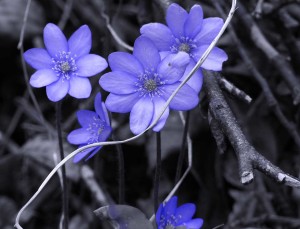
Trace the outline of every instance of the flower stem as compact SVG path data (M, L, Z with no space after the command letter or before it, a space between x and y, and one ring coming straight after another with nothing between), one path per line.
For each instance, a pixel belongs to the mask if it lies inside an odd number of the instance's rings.
M124 161L124 154L122 148L120 144L116 144L117 153L118 159L118 166L119 186L119 204L124 204L125 200L125 178ZM116 139L114 135L112 135L112 140L115 141L116 141Z
M161 133L159 132L157 132L156 135L157 152L156 159L156 168L155 172L154 187L154 212L156 212L159 206L159 202L158 198L159 190L160 177L161 171Z
M176 174L175 179L175 184L179 181L182 171L186 146L187 136L189 125L190 115L190 111L187 111L186 115L186 119L184 129L183 135L181 149L178 158Z
M63 210L64 220L63 227L64 229L68 229L68 200L67 185L66 170L65 165L62 165L61 170L62 168L62 181L63 199L62 197L63 203ZM58 138L59 147L60 155L60 159L63 160L64 158L64 154L62 137L61 122L61 101L60 101L56 103L56 123Z

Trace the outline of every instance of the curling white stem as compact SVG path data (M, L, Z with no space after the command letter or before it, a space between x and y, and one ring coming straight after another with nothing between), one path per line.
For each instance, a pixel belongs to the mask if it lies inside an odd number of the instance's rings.
M22 213L27 207L39 194L54 175L58 170L64 164L78 153L88 148L98 146L113 145L126 143L137 139L150 129L154 127L169 105L171 101L182 87L193 75L199 68L206 59L211 51L216 45L216 44L224 32L231 20L233 16L234 12L236 8L236 0L232 0L232 5L230 11L226 20L223 26L218 34L204 53L193 69L191 71L188 76L176 89L172 94L165 104L164 108L160 114L150 126L145 130L141 133L137 135L127 139L120 141L113 141L101 142L95 143L81 147L74 151L68 155L59 163L58 163L45 179L42 183L39 188L36 192L22 208L21 208L16 217L15 227L18 229L23 229L19 223L20 217ZM168 195L167 199L170 198L177 189L184 179L189 171L190 168L188 168L182 177L173 189L171 193ZM189 165L191 164L190 162L191 158L189 158Z

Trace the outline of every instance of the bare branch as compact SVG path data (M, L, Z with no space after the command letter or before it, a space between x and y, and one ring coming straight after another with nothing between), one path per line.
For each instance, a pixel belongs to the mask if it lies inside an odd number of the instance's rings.
M252 182L254 178L253 170L256 169L262 172L270 177L276 181L283 184L294 187L300 187L300 181L297 179L284 172L264 157L249 143L237 122L237 121L232 112L225 99L214 75L207 71L203 71L204 73L204 87L209 99L209 108L212 115L218 122L221 129L230 142L236 153L238 157L241 183L246 184Z

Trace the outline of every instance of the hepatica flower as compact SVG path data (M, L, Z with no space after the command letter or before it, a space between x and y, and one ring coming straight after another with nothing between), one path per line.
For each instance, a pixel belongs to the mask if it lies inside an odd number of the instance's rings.
M91 90L91 85L87 77L89 77L99 73L107 67L107 63L105 59L95 54L89 54L91 47L91 32L88 26L84 25L74 32L68 41L57 25L49 23L44 29L44 39L45 49L39 48L34 48L30 49L24 53L24 57L27 63L37 70L30 78L30 82L31 86L38 88L46 86L46 92L49 99L55 102L60 100L68 94L76 98L86 98L90 96Z
M140 37L135 40L133 55L123 52L116 52L109 55L108 59L110 67L112 71L102 76L99 82L104 90L111 92L107 98L106 103L107 109L113 112L125 113L130 112L130 126L131 130L134 134L138 134L145 130L160 114L167 100L180 83L179 80L182 76L189 62L189 57L187 53L183 52L179 52L176 54L172 54L162 60L157 49L151 40L144 37ZM198 104L199 100L196 92L189 85L184 85L172 101L162 117L153 129L155 131L159 131L164 125L169 113L169 108L176 110L188 110L193 108Z
M72 144L79 145L79 147L98 142L102 142L106 140L110 135L112 130L110 124L106 108L104 103L102 102L100 93L98 93L95 98L94 105L96 113L92 111L86 110L81 110L77 112L77 117L80 124L81 128L72 131L67 137L68 142ZM102 146L92 147L85 150L79 153L75 156L73 161L76 163L85 158L87 160L94 156L101 148Z
M194 5L191 9L189 13L177 4L174 3L169 6L167 10L166 17L167 26L160 23L150 23L141 27L140 31L142 35L152 40L153 41L163 57L167 55L177 53L181 51L188 53L190 57L190 62L187 68L187 71L183 78L186 77L188 72L192 69L213 40L217 35L224 23L221 18L215 17L203 19L203 12L200 5ZM214 47L208 57L201 66L203 68L209 70L220 71L222 68L222 63L227 60L227 56L224 51L216 47ZM199 69L187 83L196 91L199 92L202 86L203 77L201 71Z
M158 229L174 229L181 226L186 228L187 229L197 229L201 228L203 224L203 220L200 218L192 219L196 209L194 204L190 203L185 204L180 206L181 207L177 207L177 197L173 197L165 204L160 204L160 205L156 213L156 221Z

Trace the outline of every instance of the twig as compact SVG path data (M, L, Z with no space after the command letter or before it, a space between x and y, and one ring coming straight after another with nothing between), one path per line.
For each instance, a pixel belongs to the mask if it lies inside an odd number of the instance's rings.
M165 12L166 10L170 4L172 4L173 1L171 0L155 0L155 2L160 6L158 7L162 8Z
M282 39L290 52L291 58L291 62L295 70L299 72L300 70L300 65L299 67L300 59L300 45L298 41L293 34L293 29L296 31L299 27L299 22L294 19L288 12L287 9L283 8L284 9L279 10L277 14L273 17L276 24L279 23L277 24L282 25L277 27L281 28L280 30ZM300 10L300 6L293 7L299 10Z
M218 81L222 89L224 89L229 93L241 100L246 102L246 103L250 104L252 100L252 98L243 91L235 86L235 85L230 82L223 77L217 77Z
M48 133L48 135L52 137L55 136L56 136L56 132L54 128L51 124L46 121L42 122L38 117L38 113L28 101L22 98L17 98L19 99L16 99L17 104L27 116L33 120L38 123L43 127L45 128Z
M39 118L40 119L42 123L44 123L44 119L43 115L36 98L30 86L28 81L29 79L27 69L23 55L24 55L24 50L23 43L26 26L29 12L30 7L31 3L31 0L28 0L25 11L24 15L22 28L21 30L19 42L17 47L20 51L21 62L22 64L22 68L25 80L26 85L31 99L37 112L38 112Z
M242 3L238 4L238 9L237 13L242 22L246 28L249 28L251 38L255 45L264 52L268 59L272 61L274 66L280 74L283 79L289 87L291 91L293 99L293 103L296 105L300 103L300 82L294 73L290 65L286 60L268 41L254 21L251 16L246 10Z
M96 180L95 179L93 171L86 165L83 165L81 168L81 175L88 188L89 188L98 204L102 205L100 206L105 206L111 204L113 204L111 200L109 202L104 192L98 184Z
M184 160L185 151L186 147L187 136L189 127L190 113L190 111L187 111L186 114L186 119L185 121L183 135L181 147L177 162L175 181L175 185L177 183L180 177L182 172L182 168Z
M63 30L70 16L73 5L74 0L67 0L65 4L64 3L64 7L61 18L58 24L58 27L62 30Z
M239 165L241 182L242 184L246 184L252 182L254 178L253 170L256 169L262 172L271 178L280 183L290 186L300 188L300 181L284 172L269 161L265 158L258 152L255 149L248 141L243 133L225 99L214 75L207 71L203 71L204 75L204 87L208 97L209 101L209 107L210 111L213 116L218 122L226 137L227 137L238 156Z
M6 146L10 146L9 145L8 143L11 141L9 141L10 137L13 133L18 124L21 117L23 113L23 109L19 106L18 105L17 109L14 114L5 132L6 133L1 134L2 144L1 142L0 149L0 155L2 154L6 147ZM28 93L27 90L23 97L28 98ZM13 153L15 151L11 149L10 149Z
M300 147L300 136L297 130L296 126L293 122L289 121L283 113L281 109L266 80L261 74L255 66L249 56L244 46L238 38L235 32L233 27L229 24L229 32L231 37L238 48L237 49L239 53L249 70L253 75L253 76L259 84L262 90L267 101L267 105L269 106L276 116L280 122L287 130L287 131L291 136L298 147ZM218 1L214 0L213 3L216 8L223 18L225 17L225 14Z
M219 153L222 154L226 151L227 147L227 146L226 142L225 137L216 119L212 116L208 108L208 120L211 132L216 142Z
M130 51L133 51L133 47L129 45L124 41L122 39L110 24L110 20L109 16L105 13L105 5L103 0L99 1L98 0L96 1L92 1L92 4L100 10L101 17L105 20L105 23L107 28L116 42L122 47ZM102 2L102 6L101 4Z
M7 147L9 151L13 154L18 154L20 151L20 146L16 145L18 144L16 143L10 139L6 137L6 134L2 133L1 129L0 131L0 143L1 147L2 145ZM1 148L1 149L5 149L3 148L5 147Z
M264 0L258 0L258 2L256 6L254 12L253 10L252 15L256 18L261 18L262 12L262 7Z

